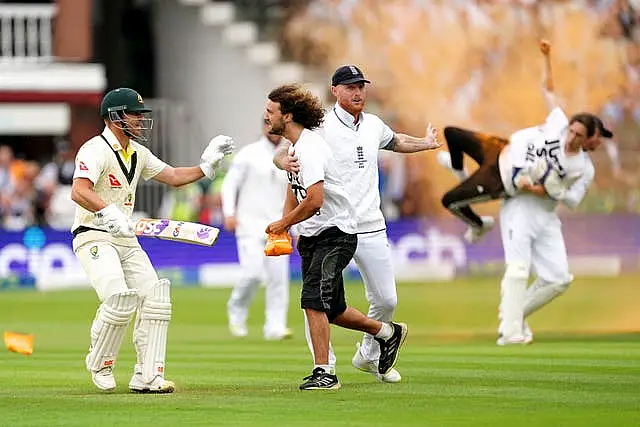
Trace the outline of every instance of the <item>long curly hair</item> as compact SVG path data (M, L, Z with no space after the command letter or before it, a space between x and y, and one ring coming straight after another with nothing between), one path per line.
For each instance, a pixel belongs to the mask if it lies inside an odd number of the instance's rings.
M280 109L282 114L292 113L293 117L292 120L307 129L312 130L319 127L322 124L324 116L324 109L321 100L307 89L298 84L288 84L277 87L269 93L268 97L272 102L280 104Z

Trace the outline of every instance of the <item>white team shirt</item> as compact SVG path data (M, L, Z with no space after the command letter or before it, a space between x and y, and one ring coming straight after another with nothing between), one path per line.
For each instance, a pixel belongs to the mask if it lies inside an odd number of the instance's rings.
M265 136L261 139L242 148L234 157L222 184L222 209L225 217L235 216L237 222L236 237L253 237L265 235L265 230L268 224L281 218L287 189L287 179L286 172L277 168L272 161L277 149Z
M136 189L140 177L149 180L162 171L168 165L159 159L146 147L131 140L129 143L134 152L127 161L122 155L122 147L113 133L106 126L101 135L95 136L83 144L76 155L75 164L74 178L87 178L93 183L95 192L107 205L114 204L127 216L131 217L134 208ZM109 240L124 246L137 246L137 241L135 237L128 238L114 237L109 233L87 231L79 234L73 241L75 248L90 240ZM93 224L94 213L76 205L75 216L71 231L81 226L97 229L101 228Z
M298 173L287 173L288 180L299 204L306 196L306 190L314 184L323 181L324 193L324 198L322 206L317 214L295 225L295 232L300 235L309 237L317 235L327 229L335 226L345 233L354 234L356 230L356 217L355 210L349 199L337 167L336 161L329 146L319 133L304 129L296 143L289 146L289 153L298 157L300 168Z
M500 155L499 163L501 176L505 189L509 195L515 196L517 192L513 178L519 168L533 168L536 162L543 160L549 163L562 176L570 183L564 197L559 201L573 209L580 203L595 175L595 169L589 155L582 151L574 155L567 155L565 148L569 120L561 108L557 107L551 111L544 124L520 130L511 135L510 142ZM540 200L546 203L548 208L553 209L557 206L557 202L549 198Z
M330 147L336 160L336 165L345 185L346 192L356 210L357 226L357 233L365 233L386 229L385 220L382 212L379 192L378 151L388 145L393 139L395 135L392 129L387 125L376 115L367 113L361 113L358 122L354 124L354 117L337 104L325 114L323 126L319 130Z

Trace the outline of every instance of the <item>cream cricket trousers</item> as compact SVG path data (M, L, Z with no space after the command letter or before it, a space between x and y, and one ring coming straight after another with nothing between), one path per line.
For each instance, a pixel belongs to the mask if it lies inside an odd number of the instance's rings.
M158 276L147 255L141 247L128 247L116 245L111 242L103 241L92 241L84 244L76 249L76 254L83 268L89 277L92 286L101 302L113 295L132 289L138 289L140 298L145 298L151 288L158 280Z
M287 326L287 317L289 301L289 256L268 257L264 255L265 239L261 237L238 237L237 244L239 261L242 271L242 275L240 279L235 285L227 305L228 311L229 323L236 325L245 325L247 320L250 305L261 283L265 284L266 289L265 296L265 318L263 330L265 337L276 336L283 333Z

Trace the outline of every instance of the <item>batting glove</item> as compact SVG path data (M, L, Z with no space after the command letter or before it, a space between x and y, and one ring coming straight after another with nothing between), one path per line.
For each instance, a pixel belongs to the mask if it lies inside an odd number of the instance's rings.
M201 157L201 162L200 167L205 175L212 180L215 176L215 170L225 156L233 153L235 146L233 138L223 135L219 135L210 140Z
M127 216L114 204L111 204L99 211L95 212L93 222L95 225L103 228L115 237L134 237L135 233Z

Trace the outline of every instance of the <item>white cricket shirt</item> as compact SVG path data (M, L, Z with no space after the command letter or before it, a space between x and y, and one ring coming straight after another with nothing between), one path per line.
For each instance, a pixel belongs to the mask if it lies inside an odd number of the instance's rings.
M323 126L319 130L329 145L336 160L336 167L345 184L346 192L356 210L357 226L357 233L365 233L386 229L385 220L382 212L379 192L378 151L388 145L393 139L395 134L392 129L388 126L376 115L367 113L361 113L358 122L354 125L354 117L337 104L325 114Z
M331 227L337 227L345 233L354 234L356 230L355 210L349 199L337 167L336 161L329 146L320 134L304 129L296 143L289 146L289 154L297 155L301 171L295 174L287 173L288 180L299 203L306 198L306 190L314 184L323 181L324 191L324 200L319 212L306 220L295 225L295 233L304 236L314 236Z
M106 126L101 135L95 136L83 144L76 155L75 164L74 178L87 178L93 183L95 192L107 205L112 204L116 205L126 216L131 217L134 208L136 188L140 177L149 180L162 171L168 165L159 159L146 147L131 140L129 143L133 152L128 159L122 155L123 149L115 136ZM78 234L74 241L74 249L87 241L98 240L109 240L124 246L138 246L136 238L113 237L110 233L88 231ZM76 205L75 216L72 231L81 226L97 229L100 228L93 223L94 213Z
M581 152L574 155L567 155L565 148L569 120L561 108L557 107L548 115L544 124L520 130L511 135L510 142L500 155L499 162L500 172L504 187L508 194L513 196L517 194L513 178L515 171L519 168L533 167L536 162L543 160L550 164L561 174L565 176L568 183L568 188L561 202L571 208L575 208L581 201L595 175L595 169L589 155L585 152ZM540 201L546 204L548 208L552 209L557 206L557 202L548 197Z
M268 224L281 218L287 189L287 179L286 172L277 168L272 162L277 148L265 136L261 139L242 148L234 157L222 184L222 202L223 212L225 217L235 216L237 222L236 237L260 237L265 235L265 230Z

